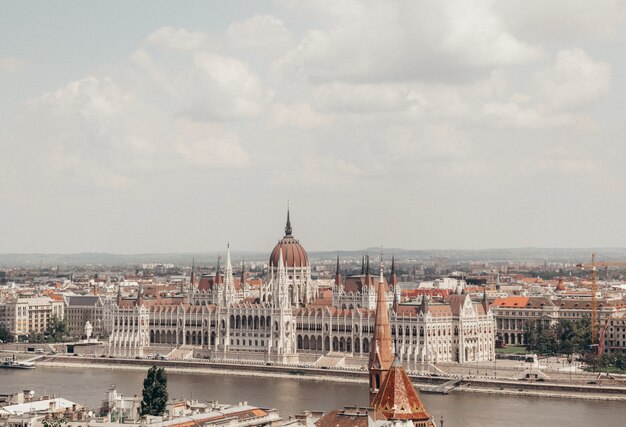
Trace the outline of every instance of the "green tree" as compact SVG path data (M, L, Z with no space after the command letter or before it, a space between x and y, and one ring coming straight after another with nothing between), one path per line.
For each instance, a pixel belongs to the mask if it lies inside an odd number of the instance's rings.
M50 340L55 342L62 341L68 337L68 329L65 320L54 315L50 318L45 334Z
M525 339L527 344L527 349L530 351L534 351L537 346L537 329L535 323L530 321L526 320L524 324L525 335Z
M537 352L541 354L556 354L558 345L556 333L555 328L551 327L542 327L538 333L537 344Z
M64 418L52 418L48 419L44 419L42 422L43 427L62 427L68 423L68 420Z
M583 353L588 352L591 344L591 322L589 318L586 317L574 323L574 332L572 338L572 342L574 346L576 352Z
M0 340L4 342L6 342L10 340L11 338L11 336L8 330L2 325L0 325Z
M159 416L163 414L165 410L168 398L167 385L167 379L164 368L155 366L152 366L149 370L146 378L143 383L143 399L141 403L141 415L152 415Z

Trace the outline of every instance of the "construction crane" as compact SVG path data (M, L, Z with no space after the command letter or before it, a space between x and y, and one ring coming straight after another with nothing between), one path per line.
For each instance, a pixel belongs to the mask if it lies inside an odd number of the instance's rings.
M592 260L590 264L581 263L575 266L584 269L590 269L592 278L592 285L591 316L591 340L592 346L596 344L597 328L598 319L597 318L597 269L600 267L604 267L608 269L608 267L626 267L626 262L596 262L595 257L596 253L592 253Z

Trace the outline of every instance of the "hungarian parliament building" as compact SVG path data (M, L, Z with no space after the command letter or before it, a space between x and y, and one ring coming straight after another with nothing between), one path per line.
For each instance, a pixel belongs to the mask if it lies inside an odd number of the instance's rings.
M377 272L371 271L369 261L363 263L361 274L342 277L338 263L332 290L311 278L311 266L305 249L293 235L288 212L284 236L270 253L268 277L255 289L247 284L245 273L235 278L228 248L224 268L218 264L216 275L196 277L194 268L187 287L174 296L145 295L140 287L135 298L123 297L119 291L117 299L103 306L103 322L109 331L108 348L109 355L129 357L143 356L146 351L166 351L173 357L279 363L342 366L365 366L371 349L374 330L377 289L384 289L389 311L394 354L407 366L444 362L470 363L495 359L495 320L485 301L475 302L463 293L448 295L443 302L433 302L425 295L419 303L402 302L394 262L387 276L381 263Z

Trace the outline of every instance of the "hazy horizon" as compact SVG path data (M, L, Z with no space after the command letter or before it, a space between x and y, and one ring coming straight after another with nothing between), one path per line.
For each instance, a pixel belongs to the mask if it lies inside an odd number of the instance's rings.
M626 96L626 0L572 1L389 1L269 1L189 2L143 1L119 3L62 0L57 2L4 2L0 29L0 198L3 208L0 224L0 253L171 253L216 251L227 246L267 252L282 236L288 199L295 235L310 252L324 248L363 248L374 244L415 250L626 247L626 124L623 113Z

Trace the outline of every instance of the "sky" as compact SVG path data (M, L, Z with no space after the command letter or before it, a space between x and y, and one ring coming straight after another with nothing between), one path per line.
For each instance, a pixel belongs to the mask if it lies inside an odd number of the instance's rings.
M269 251L283 233L288 202L295 235L308 250L345 250L376 246L412 249L543 247L626 247L626 0L400 1L110 1L1 1L0 11L0 253L53 253L98 252L131 253L211 251L224 249Z

